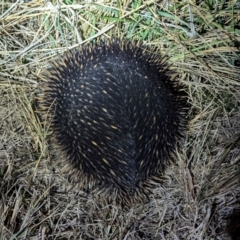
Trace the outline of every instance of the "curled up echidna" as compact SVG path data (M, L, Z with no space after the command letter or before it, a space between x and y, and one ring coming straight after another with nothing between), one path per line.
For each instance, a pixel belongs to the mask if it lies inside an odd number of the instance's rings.
M187 121L186 97L179 82L171 77L166 64L155 50L143 45L121 40L113 40L96 44L90 44L76 48L70 51L58 62L53 63L52 67L42 75L45 80L41 105L46 114L50 115L50 128L59 155L70 171L72 175L88 188L102 190L109 198L124 202L133 202L146 196L151 192L152 186L160 180L167 165L173 158L177 143L185 128Z

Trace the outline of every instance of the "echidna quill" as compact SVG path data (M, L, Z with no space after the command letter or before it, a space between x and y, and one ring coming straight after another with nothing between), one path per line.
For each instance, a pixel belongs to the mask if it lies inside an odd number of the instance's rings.
M158 182L163 174L166 167L173 159L178 140L182 137L187 123L186 119L187 111L186 105L187 99L183 93L181 84L176 80L172 79L167 64L163 62L161 55L146 46L122 40L114 40L95 44L90 44L79 47L68 52L48 70L43 75L45 81L41 103L43 111L50 115L51 121L50 127L59 156L70 169L70 174L75 176L80 183L103 192L111 199L115 199L123 203L134 202L139 199L143 200L151 191L153 184Z

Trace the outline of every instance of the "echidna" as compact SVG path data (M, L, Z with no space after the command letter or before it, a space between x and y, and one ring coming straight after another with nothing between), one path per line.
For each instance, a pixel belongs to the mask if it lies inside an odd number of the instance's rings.
M51 129L59 155L69 167L70 173L77 177L80 183L105 192L110 199L114 198L121 202L133 202L151 193L152 184L160 179L167 165L173 158L176 145L186 126L186 98L178 81L172 78L167 65L155 50L142 44L138 44L122 40L111 40L103 42L82 46L69 51L59 62L55 62L50 69L43 74L45 80L44 93L42 99L42 107L51 118Z

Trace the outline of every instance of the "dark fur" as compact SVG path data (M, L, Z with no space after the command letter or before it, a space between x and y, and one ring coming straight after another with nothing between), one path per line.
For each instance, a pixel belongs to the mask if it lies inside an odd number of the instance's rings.
M118 40L105 42L94 45L87 45L70 51L48 71L43 74L46 81L42 103L43 108L50 112L52 117L51 128L54 138L62 156L70 167L72 173L78 177L79 181L107 192L109 197L116 198L120 201L134 201L149 193L153 183L164 173L165 168L172 159L176 144L184 131L186 124L186 99L181 90L181 85L174 80L170 80L170 74L160 55L153 53L153 49L131 43Z

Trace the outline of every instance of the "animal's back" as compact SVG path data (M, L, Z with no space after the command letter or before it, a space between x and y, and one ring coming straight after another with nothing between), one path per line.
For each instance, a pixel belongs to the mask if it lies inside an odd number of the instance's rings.
M163 172L170 158L185 123L185 101L176 82L171 81L165 66L162 62L161 57L152 53L147 49L128 43L115 41L107 44L101 44L94 48L86 47L69 52L62 62L47 73L49 90L45 91L45 105L49 106L55 100L52 110L52 127L56 141L64 156L73 168L75 172L79 172L85 182L90 182L103 189L134 196L142 187L146 181L155 175Z

